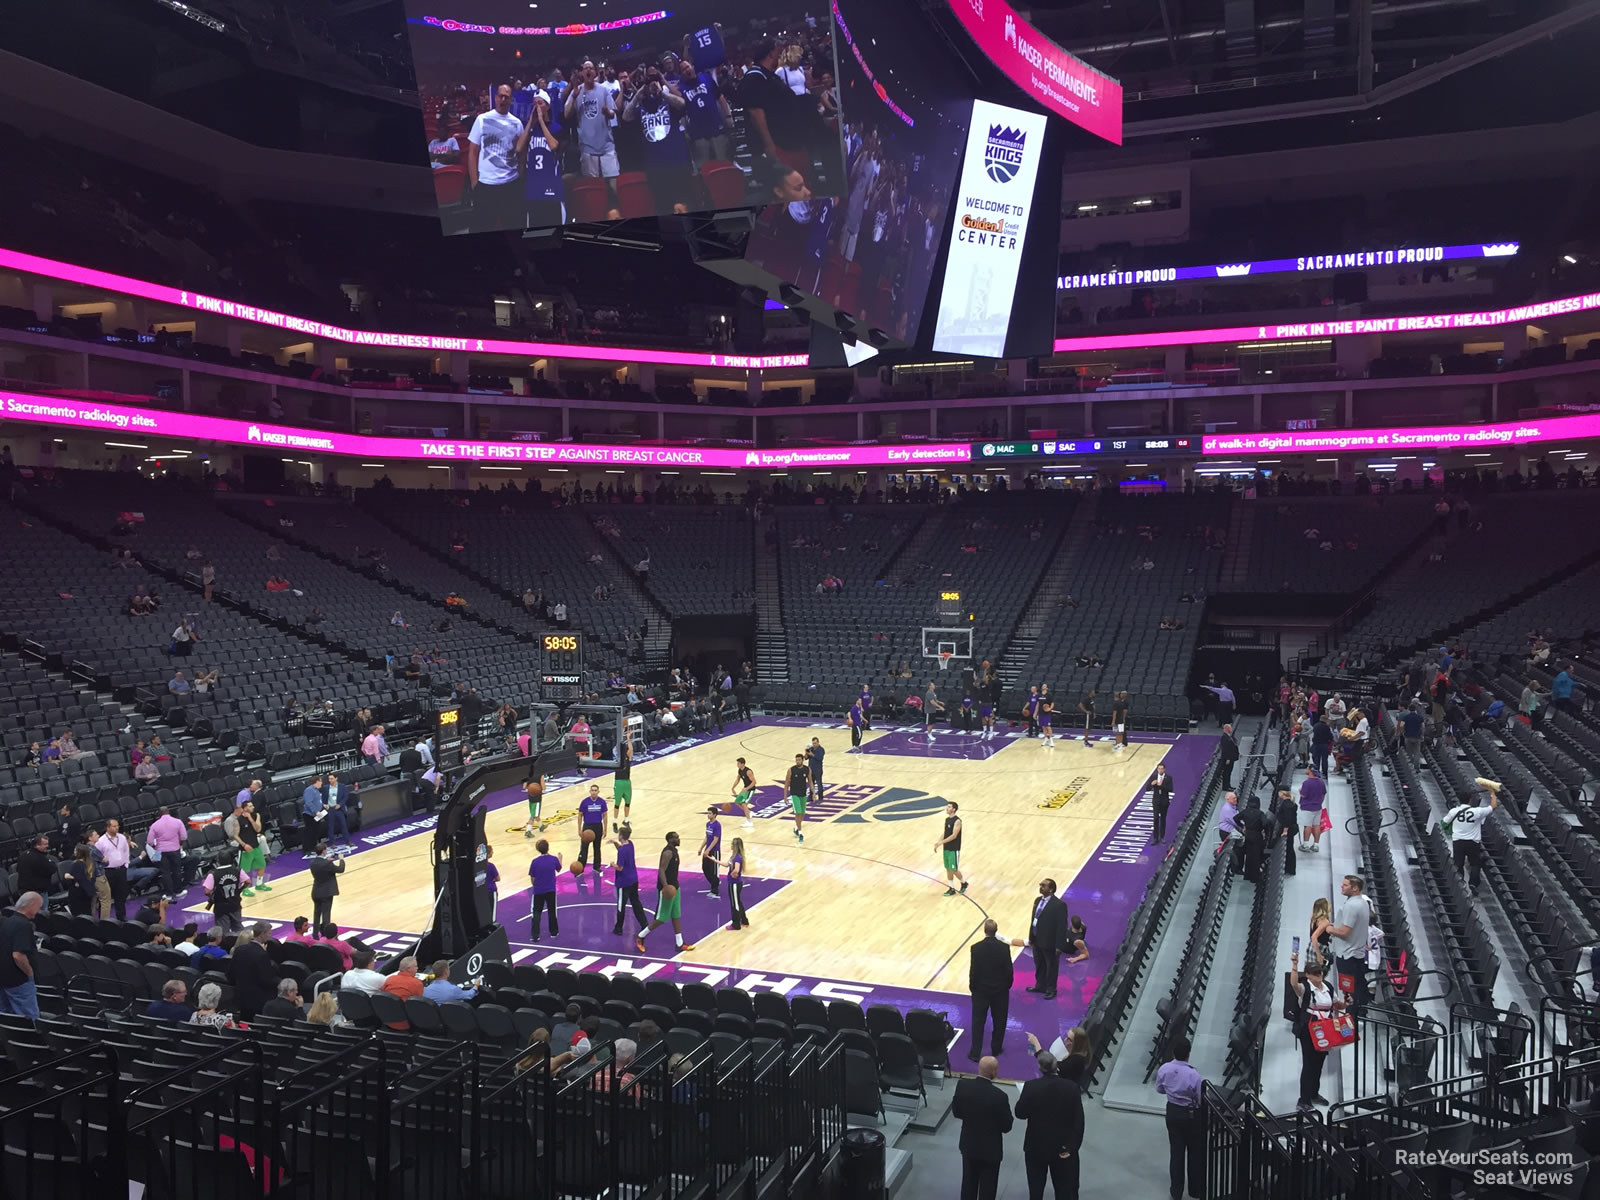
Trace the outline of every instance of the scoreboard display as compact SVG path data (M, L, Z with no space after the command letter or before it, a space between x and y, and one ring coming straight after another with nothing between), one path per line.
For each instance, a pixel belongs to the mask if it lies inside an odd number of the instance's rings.
M457 768L462 764L464 734L461 709L455 704L435 710L435 765L441 772Z
M940 617L958 617L963 615L962 594L959 590L944 588L939 591L938 596L937 612Z
M578 631L540 634L540 645L542 654L541 673L541 698L545 700L577 700L583 695L583 635Z

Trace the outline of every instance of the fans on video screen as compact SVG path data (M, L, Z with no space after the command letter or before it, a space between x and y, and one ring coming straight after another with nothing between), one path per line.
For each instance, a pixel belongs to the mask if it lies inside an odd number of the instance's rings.
M736 37L717 25L694 29L664 52L643 47L561 61L542 72L498 80L488 92L468 83L423 90L433 168L464 166L470 228L477 230L551 226L569 221L688 211L780 199L787 204L842 187L831 33L827 22L807 19L779 32L749 30ZM582 180L602 180L603 192Z

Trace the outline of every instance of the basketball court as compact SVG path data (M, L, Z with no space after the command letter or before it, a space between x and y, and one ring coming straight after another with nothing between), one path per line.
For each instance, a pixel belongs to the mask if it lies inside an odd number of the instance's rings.
M1176 828L1214 744L1214 737L1135 735L1119 754L1101 734L1088 746L1059 737L1053 749L1008 728L990 740L940 727L931 743L919 728L872 728L855 754L843 723L763 718L716 734L685 737L635 761L632 817L644 904L653 910L656 863L668 829L681 834L684 937L695 949L676 955L669 926L656 931L638 956L631 912L622 936L615 936L614 847L606 846L606 873L559 877L560 934L533 941L527 870L535 845L520 832L527 811L518 788L493 794L487 821L501 878L498 918L508 929L515 961L637 973L945 1010L958 1028L966 1022L967 949L991 915L1005 937L1025 937L1040 878L1054 877L1066 902L1089 926L1090 959L1061 969L1059 999L1049 1003L1024 991L1032 982L1031 953L1019 950L1011 1023L1049 1040L1080 1018L1165 847L1150 847L1149 808L1142 791L1157 762L1165 760L1177 784L1169 824ZM389 949L428 925L434 896L430 866L431 817L363 832L343 876L333 913L338 923ZM750 928L730 932L727 892L710 899L698 856L710 803L720 804L725 858L733 837L744 838ZM552 778L543 804L551 847L570 863L580 850L577 802L592 781L610 798L610 772ZM274 864L271 893L247 899L246 918L285 923L310 912L309 878L300 855L289 852ZM797 843L781 775L814 736L826 748L823 798L808 805L804 844ZM946 800L960 804L967 894L948 897L939 851ZM754 829L743 830L731 796L737 756L745 757L760 784L752 800ZM1027 1051L1018 1035L1005 1056Z

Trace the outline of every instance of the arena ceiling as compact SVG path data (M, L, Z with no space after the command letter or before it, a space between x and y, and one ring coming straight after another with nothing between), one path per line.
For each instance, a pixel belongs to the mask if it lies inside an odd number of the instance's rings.
M1129 144L1184 140L1192 154L1253 152L1272 148L1566 119L1594 109L1591 66L1600 48L1599 0L1040 0L1020 7L1046 34L1124 84ZM416 159L415 94L400 0L59 0L17 9L0 30L0 47L261 145L407 162ZM946 0L917 0L984 84L1005 90L949 14Z

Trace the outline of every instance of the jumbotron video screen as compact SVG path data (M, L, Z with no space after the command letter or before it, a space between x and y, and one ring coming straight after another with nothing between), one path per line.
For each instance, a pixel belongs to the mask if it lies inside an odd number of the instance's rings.
M512 0L461 0L459 11L407 0L407 16L423 113L420 135L433 169L441 221L446 234L519 229L758 206L801 186L813 196L841 196L845 183L833 26L828 9L814 0L763 0L741 5L722 0L687 0L668 12L554 0L532 6Z

